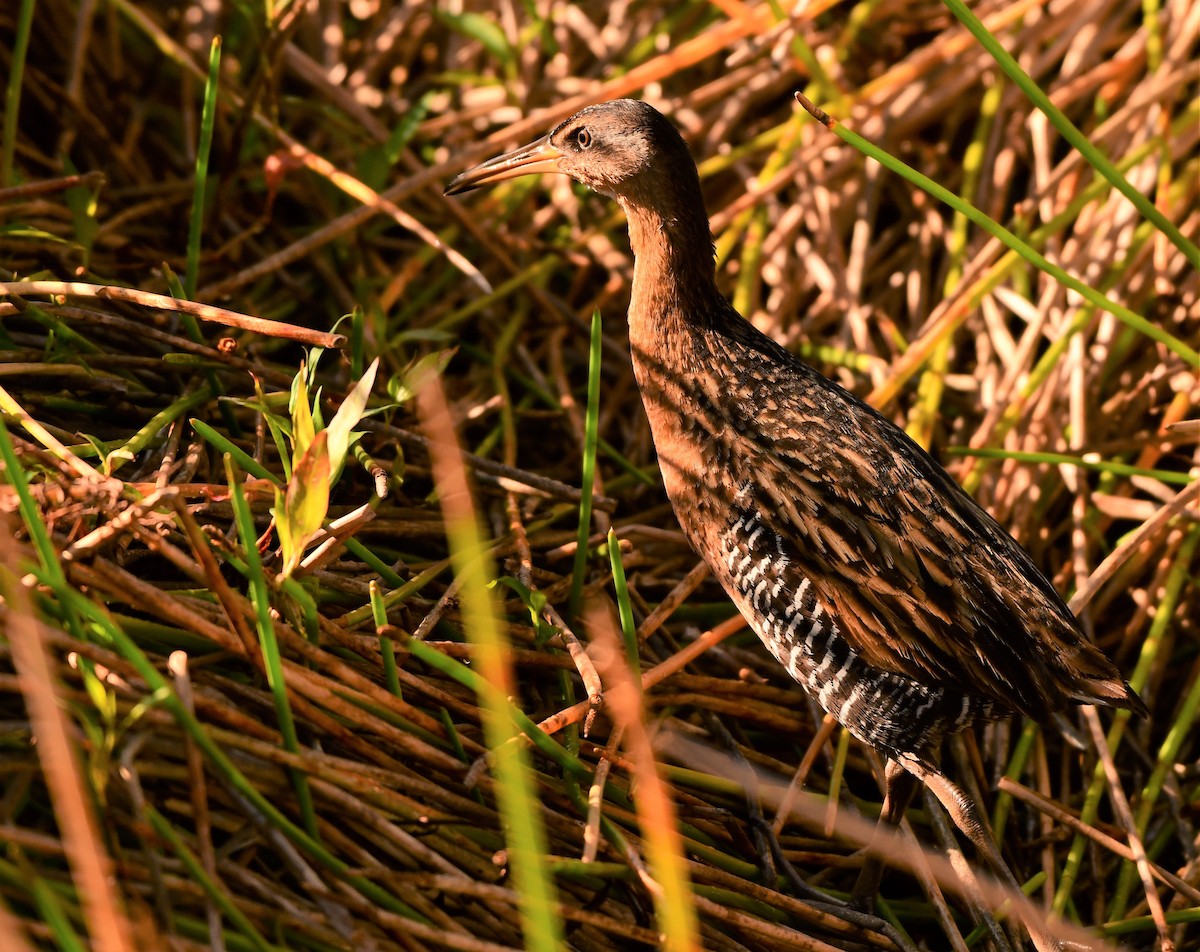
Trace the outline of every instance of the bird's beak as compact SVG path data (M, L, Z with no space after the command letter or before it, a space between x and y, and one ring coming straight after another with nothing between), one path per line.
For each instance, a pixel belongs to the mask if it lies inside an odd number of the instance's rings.
M444 191L445 195L459 194L504 180L526 175L561 171L558 164L563 154L549 142L549 135L529 145L489 160L461 173L452 180Z

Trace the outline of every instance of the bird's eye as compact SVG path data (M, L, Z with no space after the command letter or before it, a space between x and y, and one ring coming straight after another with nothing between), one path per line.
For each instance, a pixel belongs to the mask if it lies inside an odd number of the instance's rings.
M585 128L581 128L576 132L575 137L578 147L583 150L589 149L592 144L592 137L589 131Z

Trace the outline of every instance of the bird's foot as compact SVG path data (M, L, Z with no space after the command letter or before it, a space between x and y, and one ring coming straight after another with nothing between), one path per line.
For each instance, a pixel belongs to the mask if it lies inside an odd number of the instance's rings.
M854 896L848 901L824 892L806 882L787 858L783 855L782 848L772 829L768 825L766 834L775 866L791 886L795 894L811 907L857 928L885 935L901 952L917 952L910 940L902 934L891 924L874 913L875 892L866 898L866 907L859 906Z
M878 855L867 850L863 850L864 861L858 877L853 888L849 902L850 907L865 913L872 913L879 894L884 868L884 864Z

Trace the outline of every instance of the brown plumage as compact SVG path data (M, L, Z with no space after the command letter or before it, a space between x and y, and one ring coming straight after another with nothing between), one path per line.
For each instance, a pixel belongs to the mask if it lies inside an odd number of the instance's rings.
M695 165L678 131L653 108L637 101L621 100L589 107L562 123L541 141L466 171L447 187L447 195L530 172L562 172L616 199L628 217L635 267L628 322L632 359L669 497L685 534L768 648L797 680L854 735L885 752L892 761L885 818L898 819L912 791L898 767L927 782L993 862L999 858L971 805L936 767L942 737L985 720L1016 713L1044 721L1073 702L1146 710L1110 662L1085 639L1074 616L1022 548L898 427L754 328L721 295L715 282L713 246ZM873 893L879 873L872 869L859 893Z

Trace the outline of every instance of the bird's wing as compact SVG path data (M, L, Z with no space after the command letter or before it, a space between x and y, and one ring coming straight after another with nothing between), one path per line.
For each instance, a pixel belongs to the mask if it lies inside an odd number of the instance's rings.
M783 587L793 589L806 577L852 647L872 666L995 699L1006 707L1043 719L1073 698L1125 705L1128 689L1108 660L1085 640L1074 617L1023 549L950 478L944 470L890 421L794 359L781 372L775 355L761 367L761 387L750 386L740 412L754 415L754 425L741 427L730 455L736 459L742 498L786 549L781 571L794 576ZM752 365L752 355L742 355L742 369Z

